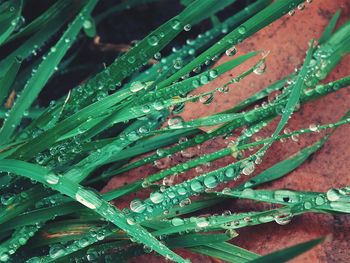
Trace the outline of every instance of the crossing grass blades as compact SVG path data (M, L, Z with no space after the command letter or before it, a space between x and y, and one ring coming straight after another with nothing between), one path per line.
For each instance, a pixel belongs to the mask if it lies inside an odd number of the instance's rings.
M260 91L229 110L186 122L178 115L186 104L198 101L208 105L217 93L235 93L229 88L251 74L262 75L268 56L260 51L237 55L235 46L278 19L310 4L301 0L249 1L249 5L224 20L218 18L217 13L233 4L235 0L182 0L183 10L116 57L112 63L96 71L74 88L45 107L37 98L44 88L49 90L52 77L61 79L61 85L65 85L64 73L71 71L82 40L96 37L96 29L107 17L157 1L135 0L125 1L95 14L94 9L99 4L97 0L69 0L55 1L41 14L23 24L23 14L30 2L19 0L0 1L0 49L6 51L0 62L0 92L2 125L0 132L0 193L1 197L0 218L0 262L123 262L141 254L155 253L171 261L190 262L173 251L178 248L230 262L284 262L320 243L322 239L313 240L263 256L233 245L238 229L273 222L284 225L295 216L306 213L350 213L350 187L331 189L327 192L302 192L290 190L255 190L256 186L280 178L299 166L312 154L321 148L335 129L350 122L350 115L345 115L339 122L307 127L285 134L281 132L298 106L346 87L350 84L350 76L328 83L319 84L350 50L350 21L334 30L341 11L336 13L318 41L311 40L302 66L296 71ZM167 168L124 186L102 194L97 191L110 178L144 165L158 162L162 159L217 138L227 136L243 127L247 127L236 140L218 151L190 159L186 162ZM226 183L251 174L262 161L269 147L276 141L322 130L327 130L326 136L266 170L233 188L222 187ZM275 209L232 214L228 213L199 216L202 211L226 200L239 198L276 204ZM234 156L232 163L175 184L162 185L161 181L227 156ZM226 83L198 96L190 93L236 67L257 58L259 62ZM211 27L196 38L189 40L179 48L161 57L160 52L170 45L176 37L205 20L211 22ZM148 198L132 200L128 208L120 210L110 202L148 188L151 192ZM274 119L279 119L278 126L272 135L254 142L251 137ZM215 61L222 56L230 56L229 61L214 67ZM268 95L278 90L281 94L272 101L267 101ZM247 149L255 149L248 157L240 154ZM208 133L200 127L212 127Z

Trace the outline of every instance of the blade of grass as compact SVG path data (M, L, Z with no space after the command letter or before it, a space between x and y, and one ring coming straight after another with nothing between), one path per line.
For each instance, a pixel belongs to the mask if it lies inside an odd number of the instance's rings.
M0 171L11 172L37 181L61 193L70 197L96 212L122 229L137 240L150 247L161 255L177 262L185 262L182 258L170 250L156 239L144 229L133 221L133 219L127 219L125 215L119 210L104 200L97 194L84 188L66 177L61 177L54 174L42 167L17 160L0 160Z
M54 72L56 67L59 63L71 45L74 39L80 31L83 25L84 20L82 19L91 12L97 3L97 1L90 1L83 9L80 14L72 23L64 33L60 39L47 55L45 60L42 61L37 70L27 83L20 96L16 101L14 105L11 109L8 117L5 121L0 131L0 135L2 139L3 144L7 143L13 134L17 126L20 122L23 116L23 114L31 105L50 77Z
M318 41L318 44L321 45L325 43L331 36L332 35L338 20L339 20L340 15L342 10L340 8L333 16L331 20L329 22L327 26L324 30L324 31L320 37Z
M324 238L319 238L321 239L316 239L301 243L275 252L250 261L250 263L261 263L280 262L286 262L307 251L311 249L322 242Z

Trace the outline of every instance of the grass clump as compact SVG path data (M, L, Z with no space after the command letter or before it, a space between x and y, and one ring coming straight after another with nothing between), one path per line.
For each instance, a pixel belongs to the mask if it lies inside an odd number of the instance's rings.
M228 110L185 122L179 114L186 104L199 101L209 105L217 93L228 93L230 87L251 74L261 75L264 71L268 53L257 51L237 56L235 46L281 17L306 4L303 0L254 1L223 21L217 14L234 4L234 0L213 1L209 0L180 1L184 9L127 50L118 47L119 56L102 68L89 62L79 61L80 43L87 41L99 43L97 34L101 23L113 14L157 1L136 0L123 2L108 9L100 7L97 0L77 1L65 0L49 3L47 9L26 23L22 23L22 15L30 6L21 0L7 0L0 3L0 48L5 51L0 62L0 98L2 105L2 125L0 131L0 182L1 190L0 227L0 262L59 262L67 260L74 262L120 262L153 251L167 259L177 262L188 262L172 249L181 248L230 262L249 262L286 261L318 244L320 239L310 241L264 256L260 256L230 243L238 234L236 229L272 222L284 225L295 216L309 212L320 213L350 213L349 187L331 189L327 192L303 192L283 189L271 190L252 189L262 184L282 177L298 167L324 144L336 128L350 122L348 114L337 122L280 134L299 105L349 86L350 76L328 83L319 84L349 51L350 26L349 21L334 31L340 12L335 14L316 45L314 40L310 41L303 65L295 72L274 83ZM108 179L150 163L160 164L169 156L238 131L245 126L239 137L226 147L173 166L164 165L160 171L103 194L99 192ZM322 130L330 131L324 138L240 184L233 187L219 188L245 175L249 176L262 161L271 145L279 140ZM278 205L274 209L231 214L199 216L203 210L233 198L249 199ZM71 90L58 92L58 97L46 106L40 99L40 94L50 89L54 78L65 86L67 72L78 72L89 71ZM172 179L176 175L229 156L235 159L229 164L175 184ZM191 95L192 92L252 59L259 61L223 84L199 95ZM173 51L167 51L168 45L194 26L210 21L208 30ZM120 210L110 202L147 189L151 192L148 198L132 200L127 208ZM252 142L251 137L274 119L279 119L277 127L271 136ZM233 57L228 61L218 66L214 63L222 56ZM266 100L274 91L280 91L280 95L272 101ZM248 157L241 154L245 149L254 149ZM202 127L211 127L208 132L203 132ZM168 55L161 58L160 51ZM250 108L261 103L261 107Z

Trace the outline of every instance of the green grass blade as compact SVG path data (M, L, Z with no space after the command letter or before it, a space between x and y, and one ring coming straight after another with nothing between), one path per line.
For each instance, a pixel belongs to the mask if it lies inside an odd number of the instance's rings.
M281 250L275 252L250 261L250 263L260 263L281 262L286 262L303 253L311 249L322 242L323 241L322 237L321 239L316 239L298 244L294 246L289 247L285 249Z
M13 34L6 40L6 44L12 41L22 37L28 36L39 30L44 26L46 26L47 22L52 19L62 14L61 10L65 10L66 12L68 11L67 7L71 5L71 1L69 0L62 0L55 3L48 9L45 12L35 19L29 24L23 28L20 29L19 32Z
M184 262L184 260L166 247L140 226L134 223L132 218L127 219L125 215L119 210L104 200L97 194L84 188L78 184L65 177L55 175L45 168L32 164L16 160L0 160L0 171L11 172L37 181L61 193L70 197L96 212L119 227L140 242L148 246L160 254L177 262Z
M51 49L34 74L27 83L20 96L16 101L14 105L11 109L8 117L5 121L0 131L0 135L3 140L2 143L6 143L11 137L17 126L20 122L23 116L23 114L31 105L50 77L54 72L56 67L72 44L74 39L80 31L83 25L84 21L81 17L87 16L93 9L98 1L90 1L83 9L80 14L72 23L64 33L58 42Z
M340 16L342 10L340 8L333 16L332 18L325 29L318 41L318 44L322 45L323 44L330 39L331 36L334 30Z
M2 3L1 4L0 22L0 46L2 45L15 29L20 18L21 13L23 4L23 0L17 0L13 1L6 1Z
M7 71L9 66L16 57L21 57L19 58L25 59L31 56L35 56L40 48L56 33L69 18L67 15L67 8L72 8L71 6L67 6L65 9L61 9L59 15L53 17L46 23L45 27L41 27L41 29L30 37L21 45L8 55L7 57L0 61L0 71L2 72Z
M284 1L276 1L271 4L267 7L242 24L222 39L215 45L208 49L195 59L186 65L170 77L158 85L161 88L169 85L173 82L177 80L191 71L199 65L202 65L206 61L208 57L211 58L216 55L218 55L223 53L234 45L242 41L246 38L250 36L274 21L280 17L285 14L290 10L294 8L299 4L303 2L303 0L292 1L290 0Z
M3 241L0 245L0 260L3 262L7 261L10 259L10 255L15 253L19 248L27 243L28 239L29 239L39 230L40 226L40 224L36 224L36 225L22 227L14 231L14 232L10 238L4 242Z
M258 255L248 251L244 249L225 242L221 243L211 244L189 249L195 252L224 260L227 262L237 263L246 262L250 260L254 259L258 257Z
M245 188L252 188L264 183L272 181L280 178L289 173L298 167L303 163L314 153L323 146L327 139L326 138L321 140L310 146L304 148L295 154L280 162L265 170L261 173L248 180L248 181L234 188L238 190L242 190Z
M21 65L21 60L19 59L14 59L9 68L6 72L2 72L4 73L4 75L0 77L0 105L2 105L6 97L8 96L9 92L10 89L15 79Z

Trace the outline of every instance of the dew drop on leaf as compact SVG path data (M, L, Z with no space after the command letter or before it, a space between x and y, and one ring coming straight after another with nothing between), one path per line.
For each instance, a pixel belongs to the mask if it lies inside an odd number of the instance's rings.
M237 52L237 48L234 46L230 48L225 51L225 54L228 56L234 56Z
M130 207L131 211L135 212L136 213L141 213L145 211L146 207L146 206L142 200L138 199L135 199L130 202Z
M183 126L183 121L182 117L178 116L175 116L171 118L168 121L168 125L170 129L175 129L182 128Z
M46 182L49 184L54 185L58 183L59 181L59 177L56 175L52 173L50 173L46 175L45 178Z
M154 204L158 204L162 202L163 202L164 198L164 195L162 193L158 192L154 192L150 194L150 199Z

